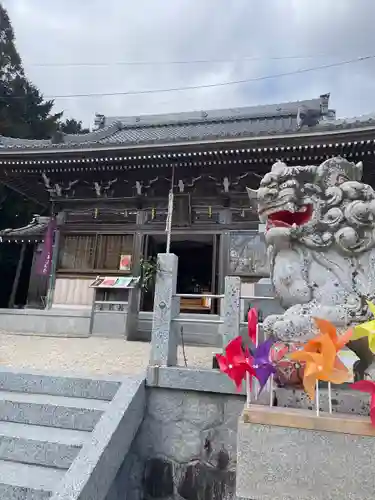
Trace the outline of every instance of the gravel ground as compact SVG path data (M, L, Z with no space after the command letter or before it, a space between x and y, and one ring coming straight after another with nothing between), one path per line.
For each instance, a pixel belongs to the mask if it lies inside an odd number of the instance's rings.
M6 367L18 369L33 369L37 371L66 372L80 374L97 374L104 375L137 374L144 372L148 363L150 347L150 343L138 342L131 342L121 339L113 339L98 337L80 338L41 337L34 335L0 334L0 363ZM212 353L216 350L213 348L187 346L185 349L188 367L200 367L209 368L212 364ZM179 353L179 365L185 365L181 347Z

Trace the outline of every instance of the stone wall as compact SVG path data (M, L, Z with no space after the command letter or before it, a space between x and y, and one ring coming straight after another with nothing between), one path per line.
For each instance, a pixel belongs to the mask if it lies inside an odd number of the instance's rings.
M106 500L235 500L236 442L238 418L243 409L245 401L243 396L217 394L171 389L149 388L146 414L131 449Z

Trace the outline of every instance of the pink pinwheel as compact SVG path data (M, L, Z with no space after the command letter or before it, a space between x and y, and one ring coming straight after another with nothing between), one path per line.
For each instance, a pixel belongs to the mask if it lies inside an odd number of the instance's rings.
M275 366L270 359L270 351L272 346L274 342L272 339L269 339L263 342L255 349L253 362L253 366L255 370L257 379L259 380L260 387L259 394L261 393L271 375L274 375L276 372Z
M256 345L257 341L258 316L257 310L255 308L251 308L248 313L248 333L249 337L253 343L254 344Z
M372 426L374 426L375 428L375 382L370 380L361 380L350 385L351 388L358 391L371 394L370 395L370 415Z
M248 350L248 349L243 350L242 345L242 338L239 336L229 342L225 349L225 355L217 354L216 357L220 371L228 375L229 378L233 380L238 390L240 390L242 383L246 376L247 371L250 375L250 384L253 376L257 376L253 367L253 359Z

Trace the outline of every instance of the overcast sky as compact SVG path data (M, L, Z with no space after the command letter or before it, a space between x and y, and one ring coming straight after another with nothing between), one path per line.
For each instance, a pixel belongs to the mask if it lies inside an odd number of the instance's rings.
M260 77L337 62L375 53L375 0L48 0L0 0L8 10L15 32L17 46L29 77L45 95L58 95L121 92L207 84ZM55 100L55 111L65 110L65 117L74 117L92 125L95 112L111 115L131 115L220 108L281 102L316 97L323 93L331 92L331 107L336 108L338 116L351 116L375 112L375 60L296 75L224 87L144 95L88 97ZM203 60L231 60L235 61L190 64L120 65L115 63ZM75 66L43 67L43 64L76 64ZM107 63L107 67L89 64ZM258 59L237 61L244 57Z

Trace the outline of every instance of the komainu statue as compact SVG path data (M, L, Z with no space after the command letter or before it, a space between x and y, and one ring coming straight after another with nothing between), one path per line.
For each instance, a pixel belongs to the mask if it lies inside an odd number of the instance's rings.
M271 171L262 178L258 191L248 189L249 196L252 201L256 200L260 219L266 226L265 235L271 272L271 279L277 296L286 310L283 315L274 315L267 317L264 323L265 333L284 341L305 341L314 331L313 316L320 317L332 322L341 330L371 318L365 299L373 301L375 297L375 192L370 186L362 182L362 163L355 164L337 156L317 166L288 166L281 162L274 163ZM368 338L363 338L348 345L360 357L354 368L356 379L363 378L367 373L375 379L375 368L374 357L368 347Z

